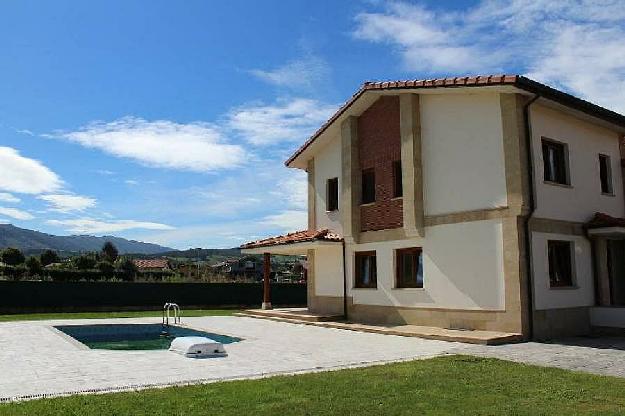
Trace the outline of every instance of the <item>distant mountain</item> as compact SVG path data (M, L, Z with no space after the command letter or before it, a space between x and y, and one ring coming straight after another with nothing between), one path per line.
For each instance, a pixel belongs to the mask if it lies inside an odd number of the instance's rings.
M45 249L50 249L62 252L70 252L99 251L107 240L112 242L117 248L121 254L128 254L128 253L148 255L171 251L175 249L154 244L142 242L111 236L98 237L86 235L58 236L16 227L10 224L0 224L0 248L15 247L29 254L41 251Z
M205 260L209 258L218 257L241 257L241 250L238 248L227 248L225 249L197 249L177 250L166 252L158 253L159 256L170 257L184 258L193 259L201 259Z

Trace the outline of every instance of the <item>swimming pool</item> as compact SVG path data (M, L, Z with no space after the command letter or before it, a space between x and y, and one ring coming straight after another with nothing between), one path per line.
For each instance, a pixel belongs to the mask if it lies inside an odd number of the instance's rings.
M92 349L123 350L157 350L168 349L174 338L186 336L195 336L206 337L224 344L228 344L241 341L242 339L225 335L217 334L185 327L169 325L167 334L163 334L163 326L159 324L96 324L92 325L62 325L53 327Z

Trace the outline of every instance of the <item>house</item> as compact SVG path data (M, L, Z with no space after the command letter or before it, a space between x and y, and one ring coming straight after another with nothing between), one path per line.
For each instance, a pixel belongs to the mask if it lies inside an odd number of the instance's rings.
M168 259L162 258L164 259L133 259L133 262L139 271L144 272L156 272L169 271L171 270L171 266Z
M242 245L244 253L305 254L308 259L308 308L311 312L341 314L351 321L388 324L410 324L448 328L489 330L521 334L524 339L586 334L593 330L625 327L625 208L621 145L625 131L624 116L516 74L407 81L365 83L328 121L285 162L288 167L305 170L308 175L308 230Z
M263 275L263 261L256 256L243 256L245 257L229 259L222 262L212 265L211 268L213 271L233 276L243 276L260 280Z

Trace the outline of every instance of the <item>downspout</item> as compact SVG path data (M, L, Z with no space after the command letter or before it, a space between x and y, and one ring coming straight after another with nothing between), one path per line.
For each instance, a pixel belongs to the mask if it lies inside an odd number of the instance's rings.
M529 197L528 201L529 209L528 213L525 219L525 241L526 247L525 251L527 274L528 318L528 330L529 340L533 339L534 333L534 283L532 265L532 248L530 222L536 209L534 175L534 169L531 130L531 125L529 112L529 108L534 102L540 98L540 94L536 94L531 100L524 105L523 112L527 157L529 186Z
M346 251L345 242L343 239L342 244L343 267L343 317L346 322L348 318L347 292L347 283L346 260Z

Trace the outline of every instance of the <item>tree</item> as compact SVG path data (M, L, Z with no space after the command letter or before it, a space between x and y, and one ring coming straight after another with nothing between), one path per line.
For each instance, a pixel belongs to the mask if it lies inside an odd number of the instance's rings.
M136 275L137 271L137 268L133 261L129 258L124 258L119 260L118 263L118 268L124 273L126 278L125 280L133 280Z
M119 253L117 248L116 248L114 244L109 241L105 242L102 248L102 255L103 259L110 261L112 263L116 261L118 257Z
M112 263L111 263L107 261L101 261L96 264L96 268L105 276L109 276L113 274L115 269Z
M41 265L45 267L46 266L60 261L60 259L56 251L54 251L49 249L40 254L40 261Z
M40 260L36 257L34 256L30 256L26 261L26 266L28 269L30 275L32 276L37 274L41 272L41 268L42 269Z
M92 254L83 254L73 259L74 264L76 268L83 270L92 269L95 267L96 263L96 259L94 255Z
M15 266L24 263L25 257L19 249L10 247L2 251L1 258L4 263L11 266Z

